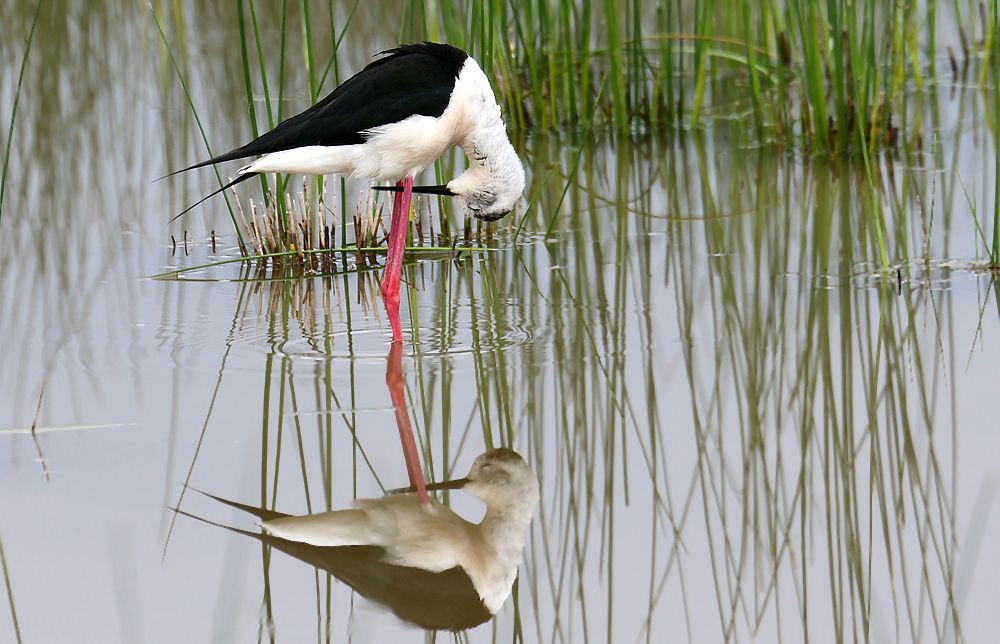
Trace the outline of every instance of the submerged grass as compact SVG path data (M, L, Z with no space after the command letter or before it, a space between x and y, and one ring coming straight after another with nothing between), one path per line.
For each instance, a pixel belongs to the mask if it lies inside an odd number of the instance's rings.
M237 257L185 267L153 275L148 279L173 279L187 273L211 269L236 263L261 262L260 270L262 270L261 280L268 279L267 269L269 260L275 270L285 267L292 269L291 275L303 276L323 268L324 256L352 254L364 256L386 252L386 248L373 246L348 246L346 247L296 250ZM456 251L486 251L490 249L480 247L434 246L403 247L407 253L426 253L434 255L445 253L455 256ZM280 260L294 260L286 264ZM359 271L365 265L359 263ZM217 277L208 281L220 281ZM280 277L275 273L274 278Z

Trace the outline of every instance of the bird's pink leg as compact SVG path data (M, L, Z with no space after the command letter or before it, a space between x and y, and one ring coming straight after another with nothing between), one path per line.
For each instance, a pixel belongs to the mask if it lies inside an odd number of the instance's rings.
M404 251L413 181L412 177L408 177L402 181L396 183L397 187L402 187L401 191L396 193L394 198L388 245L388 253L383 275L381 290L385 307L392 328L393 344L403 341L399 316L400 295L399 290L402 260Z
M418 497L421 504L428 504L428 497L412 427L406 410L404 388L401 366L402 356L402 342L392 342L387 362L386 381L394 409L408 475L410 483L417 491Z

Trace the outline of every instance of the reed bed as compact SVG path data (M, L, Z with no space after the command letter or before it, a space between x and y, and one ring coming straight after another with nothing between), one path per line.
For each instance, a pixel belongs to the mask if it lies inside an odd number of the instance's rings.
M988 81L996 64L996 7L973 1L896 3L843 1L822 3L799 0L753 3L737 0L651 2L635 0L623 3L556 0L519 7L501 0L473 3L444 0L434 4L438 12L415 0L408 5L416 20L404 21L403 38L416 39L439 36L469 49L495 78L510 119L517 125L544 128L581 125L594 114L620 130L662 125L695 128L714 117L745 113L747 126L759 143L779 143L819 151L871 151L894 145L901 135L920 136L906 100L941 82L977 81L987 94L996 92ZM605 78L611 91L597 95ZM952 25L945 34L940 24Z
M759 3L731 0L704 2L631 0L626 3L550 0L522 7L500 0L478 2L403 0L400 13L398 41L441 40L466 48L490 75L512 130L612 130L620 137L633 137L661 129L692 131L723 122L738 122L734 144L846 155L865 169L872 193L887 153L921 149L933 134L926 117L937 108L940 89L969 85L977 87L996 141L1000 92L996 10L974 1L897 3L845 1L818 3L795 0ZM279 7L238 0L232 30L239 44L243 91L251 135L272 127L285 116L289 78L308 89L309 103L317 100L342 79L347 31L365 8L357 2L343 6L316 1L284 2ZM288 192L288 177L280 177L272 187L261 179L263 207L273 210L274 234L294 238L297 224L288 221L289 200L272 197ZM339 179L339 222L331 222L331 233L346 244L357 215L349 207L345 182ZM994 264L1000 264L1000 206L995 206L981 226ZM897 259L888 253L883 209L871 208L883 271ZM446 236L471 224L456 222L450 204L441 204L436 227ZM462 161L450 158L435 166L436 180L446 180ZM163 4L154 14L166 20L173 9ZM323 180L316 180L313 195L324 192Z
M630 0L626 3L548 0L523 7L501 0L479 2L402 0L398 41L443 40L467 49L492 77L512 126L548 129L586 124L592 118L624 129L654 125L696 127L714 115L745 114L763 141L785 141L819 150L863 145L873 149L895 141L912 114L906 97L944 82L971 81L992 93L991 76L996 57L996 9L976 0L924 1L909 4L851 1L817 3L794 0L759 3L731 0L706 2ZM270 128L281 118L289 65L303 66L312 102L341 79L340 48L360 6L358 2L342 7L323 1L286 2L268 9L268 24L281 26L278 48L269 47L261 32L255 0L239 0L235 17L242 57L248 116L255 135L262 127L261 102ZM329 20L318 29L320 15ZM610 90L599 92L606 79Z

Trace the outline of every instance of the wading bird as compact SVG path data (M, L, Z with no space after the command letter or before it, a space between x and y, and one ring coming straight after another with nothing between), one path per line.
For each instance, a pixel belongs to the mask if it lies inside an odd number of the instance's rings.
M171 174L228 161L254 156L261 157L240 169L235 179L179 214L183 214L217 193L261 173L285 173L314 175L337 174L397 182L382 188L395 191L386 263L381 288L395 343L402 339L398 315L400 275L412 192L455 196L469 214L486 221L495 221L511 211L524 190L525 180L524 168L508 138L492 88L477 62L462 50L446 44L424 43L404 45L387 51L316 104L245 145ZM413 178L454 145L463 148L470 166L460 175L443 186L413 186Z
M282 539L262 532L253 532L213 522L181 510L175 510L180 514L252 538L330 574L367 599L387 608L401 619L426 629L458 631L472 628L489 620L493 615L486 607L467 574L457 566L441 572L431 572L417 568L396 565L386 560L386 550L377 546L350 546L326 547ZM220 502L268 521L286 517L290 515L206 494Z
M532 470L520 455L510 449L497 448L478 456L466 478L426 485L428 490L461 488L486 503L485 517L479 524L470 523L436 500L423 505L410 487L377 499L358 500L352 509L266 520L260 524L266 535L288 541L319 547L373 546L381 549L386 564L440 574L458 567L468 578L489 614L496 614L510 594L522 556L526 533L539 499L539 484Z

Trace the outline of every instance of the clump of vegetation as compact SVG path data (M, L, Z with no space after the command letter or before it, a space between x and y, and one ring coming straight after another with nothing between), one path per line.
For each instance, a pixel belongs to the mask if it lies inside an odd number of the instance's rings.
M299 261L332 261L331 253L347 253L353 250L359 264L367 264L388 238L388 204L373 191L364 192L352 212L353 240L337 245L337 228L336 199L330 199L327 189L314 196L310 190L310 181L303 177L301 190L293 194L285 191L283 201L274 197L279 193L273 184L268 192L272 197L263 204L248 198L246 205L234 188L232 193L248 255L264 257L289 258ZM408 222L407 245L411 250L455 246L461 240L435 231L430 203L418 195L412 201ZM466 226L465 241L471 242L471 226ZM478 239L482 241L482 228L478 227Z
M258 204L250 197L246 209L238 193L233 189L233 197L250 255L284 254L316 249L329 249L334 247L336 231L328 220L326 207L322 194L316 202L310 198L307 181L303 180L302 190L294 198L287 192L280 209L277 199L271 199L269 204Z

